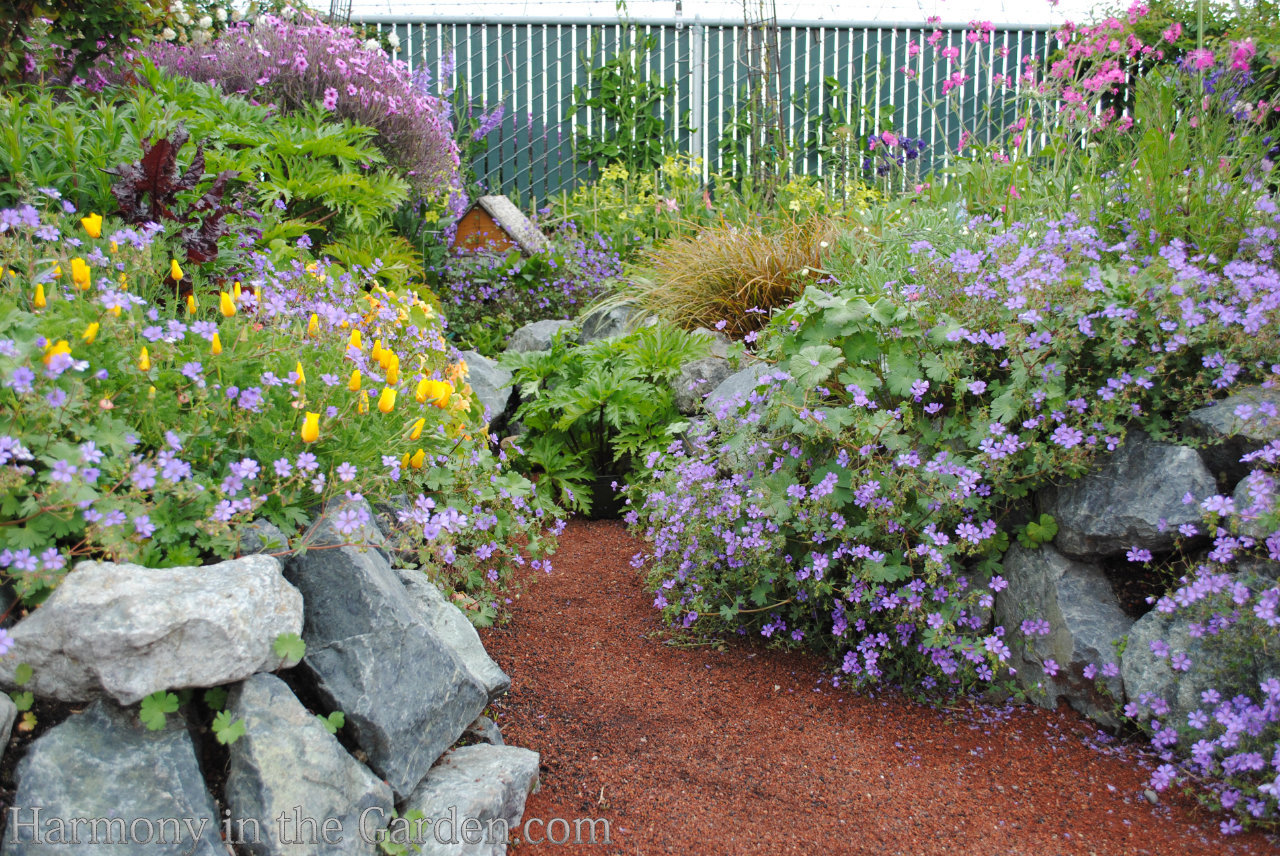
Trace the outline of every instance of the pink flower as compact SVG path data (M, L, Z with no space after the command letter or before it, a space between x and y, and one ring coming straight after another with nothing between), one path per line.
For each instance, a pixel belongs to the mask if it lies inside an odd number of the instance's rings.
M1252 59L1256 53L1256 48L1251 38L1241 42L1232 42L1232 57L1231 68L1237 70L1247 70Z
M326 87L322 104L325 109L331 111L336 109L339 95L338 91L332 87Z
M1183 29L1181 23L1176 22L1171 26L1162 32L1162 38L1168 43L1174 43L1181 36Z
M1215 63L1215 57L1212 51L1206 48L1194 50L1188 53L1187 57L1195 70L1203 70L1212 67Z
M886 131L881 134L881 139L884 145L889 146L894 146L899 143L899 139L893 133Z

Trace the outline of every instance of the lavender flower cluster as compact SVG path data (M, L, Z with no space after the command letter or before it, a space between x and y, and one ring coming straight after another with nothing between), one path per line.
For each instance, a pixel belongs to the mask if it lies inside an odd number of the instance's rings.
M290 112L318 104L338 117L376 130L375 142L391 162L401 169L418 192L432 196L456 185L460 157L448 113L448 102L429 93L426 78L415 79L406 65L363 43L350 28L336 28L307 16L288 19L267 15L250 24L234 25L210 43L195 46L156 42L146 49L145 55L168 72L220 87L226 92L268 98Z
M828 652L838 665L838 680L897 683L913 691L968 688L1011 673L1011 653L1048 629L1034 616L1019 627L992 626L993 599L1005 586L999 561L1010 540L1005 518L1016 500L1049 481L1083 473L1094 453L1117 448L1128 425L1176 424L1187 410L1244 383L1280 384L1275 331L1280 328L1280 212L1270 196L1259 199L1235 258L1219 260L1172 241L1156 255L1141 255L1137 238L1112 244L1081 218L997 226L980 220L969 223L960 248L937 250L936 241L916 240L899 278L875 293L863 283L835 283L832 291L810 290L768 328L759 352L776 363L743 403L719 403L706 423L649 460L627 522L653 544L647 575L656 606L678 627L751 633ZM1200 621L1204 634L1242 647L1280 643L1280 589L1273 579L1245 582L1222 568L1248 557L1280 562L1280 521L1273 488L1280 443L1254 456L1250 516L1271 525L1262 534L1243 535L1230 497L1197 497L1216 539L1213 550L1157 608L1213 603L1217 613ZM1200 727L1202 742L1190 748L1195 775L1248 776L1233 786L1252 817L1274 817L1280 722L1280 683L1247 684L1210 702L1191 723L1166 723L1159 699L1139 700L1125 713L1158 721L1153 730L1171 765L1180 732ZM1170 666L1179 674L1192 667L1192 652L1168 651ZM1118 674L1116 663L1091 665L1089 677Z

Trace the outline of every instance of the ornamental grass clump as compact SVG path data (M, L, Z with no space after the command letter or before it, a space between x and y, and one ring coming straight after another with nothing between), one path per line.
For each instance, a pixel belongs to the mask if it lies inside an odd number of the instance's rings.
M220 285L205 281L197 265L179 266L155 230L131 228L46 198L53 209L44 215L32 205L0 212L0 505L0 570L29 604L38 603L76 560L96 558L161 566L191 564L238 554L240 526L262 516L293 534L315 508L334 497L411 498L399 517L420 565L447 589L465 588L476 598L474 619L490 622L498 613L500 588L526 553L541 561L553 542L554 512L525 479L505 469L491 451L463 367L444 341L440 317L412 293L391 291L374 284L366 273L298 261L277 268L270 256L255 252L242 279ZM174 300L175 273L194 281L187 300ZM338 527L355 538L364 522L353 510Z
M168 73L219 86L226 92L273 101L286 112L299 111L317 104L335 117L375 129L375 142L390 162L401 170L419 194L436 195L457 185L459 154L448 115L448 103L428 93L403 62L396 61L358 38L350 28L335 28L303 12L291 18L263 15L255 23L235 25L206 45L190 46L158 42L146 47L144 55Z
M792 303L811 284L823 277L823 262L840 234L835 220L816 218L786 225L776 230L749 226L722 225L660 244L643 254L642 269L620 291L660 317L687 329L716 327L736 339L762 328L771 312Z

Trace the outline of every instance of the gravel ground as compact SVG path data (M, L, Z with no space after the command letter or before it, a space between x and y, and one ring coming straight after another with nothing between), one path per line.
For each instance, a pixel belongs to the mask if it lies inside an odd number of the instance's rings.
M508 742L542 753L542 789L527 802L524 827L513 830L514 854L690 854L696 856L763 854L1257 854L1280 853L1278 842L1258 834L1221 838L1216 819L1187 797L1166 791L1153 806L1142 796L1150 769L1137 747L1113 744L1086 720L1068 710L968 706L949 711L921 707L892 692L856 696L830 687L819 660L734 640L722 649L670 645L629 561L643 546L617 522L576 520L565 531L552 571L525 588L508 625L483 632L487 650L513 678L513 690L493 707ZM573 844L574 820L607 819L610 843L603 843L603 825L597 824L597 843ZM532 843L568 837L569 844ZM578 825L585 843L591 827Z

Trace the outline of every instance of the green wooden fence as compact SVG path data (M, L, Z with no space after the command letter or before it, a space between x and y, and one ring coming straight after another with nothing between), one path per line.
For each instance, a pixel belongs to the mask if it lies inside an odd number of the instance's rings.
M516 196L528 207L590 178L593 167L575 159L574 138L579 131L600 128L601 116L573 108L575 87L588 86L588 71L616 54L627 41L627 26L655 42L648 56L648 75L672 92L659 109L677 151L700 157L707 172L722 168L722 142L740 133L739 114L758 52L761 30L739 21L641 20L622 23L583 19L510 19L472 20L387 17L356 21L398 35L397 56L415 69L426 68L436 80L446 70L455 89L461 83L476 103L506 106L504 121L489 136L489 150L474 162L475 173L490 190ZM778 102L794 171L819 176L833 168L827 157L836 127L830 118L836 112L859 137L882 130L888 116L896 133L925 140L925 165L936 165L959 145L963 128L989 139L1011 121L1015 89L992 82L996 74L1016 81L1024 62L1042 60L1054 47L1048 28L995 29L986 43L966 39L966 24L778 22ZM957 70L968 78L940 104L942 82ZM934 52L951 46L960 52L953 61L933 61ZM916 52L912 49L940 30L939 41Z

